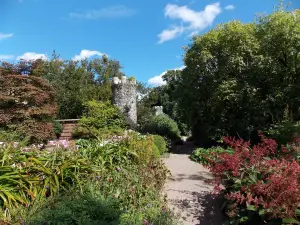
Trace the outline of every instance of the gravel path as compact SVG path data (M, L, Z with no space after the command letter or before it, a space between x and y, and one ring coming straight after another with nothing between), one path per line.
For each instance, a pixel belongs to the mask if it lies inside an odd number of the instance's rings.
M172 175L167 181L166 188L170 208L180 215L181 218L184 225L195 225L199 224L204 225L222 225L222 214L220 208L220 203L211 196L210 193L213 189L212 185L208 184L212 177L209 171L201 165L190 160L189 155L194 148L193 144L188 142L183 145L177 147L176 153L170 154L169 158L164 159L165 164L169 169Z

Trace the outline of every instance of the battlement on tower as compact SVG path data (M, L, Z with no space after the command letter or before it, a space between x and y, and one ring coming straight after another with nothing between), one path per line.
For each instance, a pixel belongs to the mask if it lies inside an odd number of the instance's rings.
M122 78L121 79L117 77L113 77L112 83L114 84L112 85L120 85L125 84L136 85L136 81L135 78L127 78L126 76L122 76Z

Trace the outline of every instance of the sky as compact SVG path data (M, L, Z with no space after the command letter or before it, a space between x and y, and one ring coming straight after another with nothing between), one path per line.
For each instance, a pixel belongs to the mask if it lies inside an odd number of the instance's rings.
M170 69L181 69L184 65L182 58L184 53L183 46L188 46L191 42L191 36L204 34L220 23L225 23L235 19L246 23L253 21L258 13L271 13L280 0L0 0L0 60L15 62L21 59L33 59L42 58L46 60L50 58L54 49L63 59L79 60L85 58L91 59L104 54L108 55L110 59L114 59L120 61L124 73L128 76L134 76L138 80L153 85L159 85L164 84L160 76ZM292 0L290 8L300 8L300 0Z

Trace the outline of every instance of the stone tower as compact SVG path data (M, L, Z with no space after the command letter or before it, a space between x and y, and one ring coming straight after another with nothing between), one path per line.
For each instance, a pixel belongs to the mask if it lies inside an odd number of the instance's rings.
M124 113L127 120L131 127L136 127L137 123L137 116L136 95L136 80L131 78L127 79L124 75L121 79L117 77L114 77L112 81L112 103L120 108L123 113Z
M156 116L164 114L163 111L163 106L154 106L155 114Z

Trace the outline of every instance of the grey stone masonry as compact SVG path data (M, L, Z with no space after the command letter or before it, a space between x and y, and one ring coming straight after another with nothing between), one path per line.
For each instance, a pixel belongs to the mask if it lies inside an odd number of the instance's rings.
M114 77L112 81L112 103L120 108L123 113L124 113L126 118L128 122L132 127L136 127L137 123L137 114L136 95L137 97L136 90L136 80L133 78L127 78L124 75L121 79L117 77Z
M163 106L154 106L155 111L155 115L157 116L163 114Z

